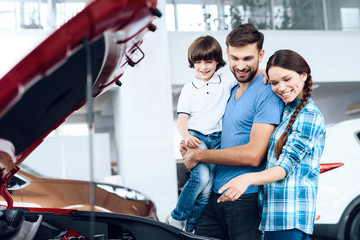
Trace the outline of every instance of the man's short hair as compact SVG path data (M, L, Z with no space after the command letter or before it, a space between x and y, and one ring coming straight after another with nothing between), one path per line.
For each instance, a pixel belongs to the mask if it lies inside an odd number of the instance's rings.
M238 26L231 31L227 36L226 41L226 46L229 47L229 46L236 47L241 47L249 44L256 43L257 43L257 47L259 51L262 50L264 38L264 35L260 32L251 24L247 23L248 24L243 24Z

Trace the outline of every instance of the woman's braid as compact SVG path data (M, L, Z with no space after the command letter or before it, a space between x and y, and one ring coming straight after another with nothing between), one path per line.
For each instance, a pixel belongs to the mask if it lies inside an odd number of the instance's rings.
M291 116L285 132L283 133L275 145L275 151L277 160L282 152L282 149L287 140L287 136L298 114L305 105L309 99L311 95L312 91L312 84L313 84L311 75L309 74L305 82L303 90L303 95L301 100L297 106L295 110Z

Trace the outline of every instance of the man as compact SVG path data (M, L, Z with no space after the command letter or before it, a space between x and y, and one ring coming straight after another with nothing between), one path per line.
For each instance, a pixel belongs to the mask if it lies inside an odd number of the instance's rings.
M203 162L216 164L216 176L214 182L213 191L206 208L195 229L195 234L222 239L242 239L248 240L261 239L262 232L258 229L260 220L260 216L257 198L258 186L250 186L238 201L216 203L221 194L217 191L231 179L245 173L263 170L268 145L270 137L276 125L280 123L280 118L283 108L283 103L272 91L270 86L263 83L263 75L259 73L259 64L265 55L262 48L264 36L252 24L245 24L239 26L229 33L226 40L228 58L230 69L239 84L232 89L223 118L222 126L221 149L211 150L189 149L182 144L181 150L185 165L191 170L198 162Z

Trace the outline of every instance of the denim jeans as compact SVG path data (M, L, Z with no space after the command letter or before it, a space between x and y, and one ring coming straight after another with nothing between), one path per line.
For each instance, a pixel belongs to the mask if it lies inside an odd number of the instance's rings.
M265 231L264 234L264 240L289 240L287 239L296 240L309 240L309 235L297 229L289 229L291 230L277 231Z
M241 196L238 200L231 202L225 202L217 203L217 199L222 195L213 192L210 197L209 202L197 224L195 230L195 234L224 240L262 240L262 232L258 229L260 221L259 208L257 197L257 193L245 194Z
M181 193L177 204L171 215L174 219L179 220L186 220L185 225L185 230L189 231L193 231L198 220L207 204L212 188L213 179L215 171L215 165L206 163L200 163L191 170L190 178L184 186ZM193 130L189 130L190 134L198 138L201 142L199 149L216 149L220 147L221 136L221 132L216 132L209 135L203 135L198 132Z

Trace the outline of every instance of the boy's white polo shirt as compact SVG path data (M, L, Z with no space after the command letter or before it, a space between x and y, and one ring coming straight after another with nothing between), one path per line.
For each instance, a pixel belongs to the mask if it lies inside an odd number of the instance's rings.
M206 82L198 79L194 77L193 81L185 84L180 94L178 103L177 112L178 114L183 113L189 115L188 124L188 129L192 129L200 132L205 135L210 134L214 132L221 131L221 120L225 110L228 98L229 98L232 87L238 84L234 77L223 74L219 75L215 73L210 80Z

